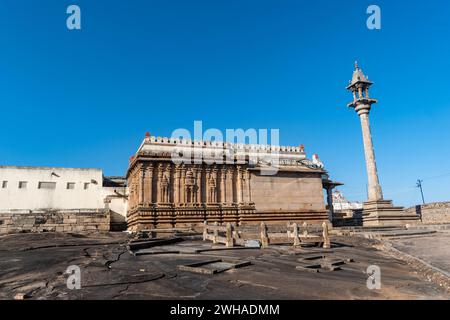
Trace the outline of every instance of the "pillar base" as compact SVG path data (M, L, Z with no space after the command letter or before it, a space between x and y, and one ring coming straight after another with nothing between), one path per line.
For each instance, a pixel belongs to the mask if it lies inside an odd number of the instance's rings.
M415 224L420 222L420 219L418 215L405 212L403 207L395 207L392 202L392 200L378 200L376 201L368 201L363 204L363 226L403 226L407 224Z

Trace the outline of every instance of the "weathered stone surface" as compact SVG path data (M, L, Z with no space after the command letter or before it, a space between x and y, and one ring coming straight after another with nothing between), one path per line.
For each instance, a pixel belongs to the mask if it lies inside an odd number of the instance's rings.
M373 240L349 237L337 237L332 240L343 245L323 254L333 259L353 258L355 262L346 264L340 272L326 272L314 274L297 270L298 260L302 255L314 253L317 249L295 249L290 246L279 246L268 249L252 249L211 251L206 254L159 254L136 256L129 254L125 246L128 237L123 233L95 233L82 236L69 234L36 234L4 235L0 242L0 250L2 254L2 266L0 270L0 299L13 299L16 294L28 291L21 289L42 282L46 285L35 290L31 299L185 299L189 300L216 299L233 300L321 299L448 299L448 293L436 283L430 282L411 266L372 247ZM229 259L251 261L251 266L223 272L216 276L184 272L177 269L179 264L191 264L209 259ZM375 263L382 269L382 290L367 290L367 266ZM66 285L67 277L63 273L72 263L81 267L81 290L69 290ZM205 244L199 241L185 241L193 248L203 248Z

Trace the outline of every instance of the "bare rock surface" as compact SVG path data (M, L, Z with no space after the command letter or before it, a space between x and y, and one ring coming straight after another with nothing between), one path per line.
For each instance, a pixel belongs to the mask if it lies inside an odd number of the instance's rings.
M288 246L273 246L267 249L237 248L226 250L217 250L217 245L195 240L188 240L170 245L170 250L163 250L147 255L134 255L127 249L128 237L125 233L82 234L45 233L36 234L27 233L0 237L0 299L130 299L449 299L448 293L437 284L429 281L409 264L373 247L373 240L351 237L332 237L332 249L325 250L318 248L295 248ZM211 275L195 273L179 270L178 266L215 260L251 261L251 265ZM296 268L303 261L314 260L316 255L323 261L343 261L335 271L323 269L316 273L307 272ZM381 290L369 290L366 285L367 277L366 270L369 265L378 265L381 269ZM68 290L66 269L72 265L79 266L81 271L81 290Z

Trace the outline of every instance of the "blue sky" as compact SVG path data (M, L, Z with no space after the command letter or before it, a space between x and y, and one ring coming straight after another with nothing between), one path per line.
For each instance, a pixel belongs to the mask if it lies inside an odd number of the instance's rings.
M352 96L345 89L351 76L355 59L375 83L370 94L380 100L371 113L372 129L380 178L386 198L403 205L413 205L420 201L419 191L414 187L417 178L423 178L426 201L450 200L450 166L449 162L450 118L450 3L446 0L414 1L373 1L231 0L87 1L41 1L2 0L0 7L0 38L2 42L0 53L0 165L35 165L103 168L106 175L122 175L126 171L129 156L135 152L147 130L158 136L168 136L177 128L193 129L193 120L202 120L204 128L271 128L280 129L281 145L305 145L309 154L318 153L334 179L347 184L342 189L350 199L365 200L366 179L360 125L356 114L346 107ZM366 29L366 8L371 4L380 5L382 12L382 30ZM80 5L82 30L69 31L66 27L66 8L71 4Z

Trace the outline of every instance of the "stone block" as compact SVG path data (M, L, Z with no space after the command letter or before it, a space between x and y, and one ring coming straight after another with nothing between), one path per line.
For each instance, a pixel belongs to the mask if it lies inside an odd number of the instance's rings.
M261 242L257 240L246 240L245 243L245 247L254 248L260 248L261 246Z
M78 226L73 226L73 231L78 232L84 231L84 228L86 228L82 225L76 225Z

